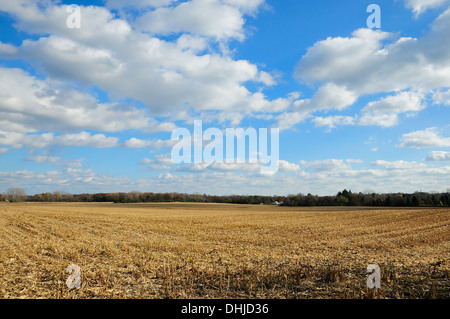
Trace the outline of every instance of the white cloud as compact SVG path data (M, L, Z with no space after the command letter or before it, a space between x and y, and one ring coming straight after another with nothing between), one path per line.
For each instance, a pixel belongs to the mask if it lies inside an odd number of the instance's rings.
M188 34L182 34L176 41L177 47L179 50L184 51L188 50L194 54L198 54L205 50L207 50L209 45L207 39L203 37L190 35Z
M364 163L364 161L359 159L347 159L345 160L347 163L354 164L360 164Z
M129 9L134 8L141 9L149 7L157 8L156 7L166 6L178 0L129 0L125 1L121 0L107 0L105 1L106 7L107 7L111 9Z
M240 172L244 171L249 172L255 172L259 170L261 166L259 164L241 163L213 163L211 164L206 166L207 169L215 171L231 171Z
M150 159L146 158L139 162L138 164L146 166L148 169L161 171L162 170L171 170L176 163L168 155L158 154L160 155L155 155L154 159Z
M44 155L33 155L26 158L24 159L27 161L31 161L39 163L47 163L54 164L58 163L61 159L61 157L55 157Z
M126 1L120 0L105 0L106 8L124 10L131 9L142 9L179 6L180 5L179 1L175 0L130 0ZM203 5L207 5L211 3L216 5L220 4L237 8L243 13L252 15L256 13L260 7L264 4L265 0L210 0L209 3L207 1L203 2Z
M167 6L160 6L154 10L149 11L137 19L136 24L139 29L149 31L155 34L188 33L201 36L211 37L218 41L222 41L232 39L242 40L246 37L244 27L245 23L244 14L254 15L265 1L261 0L189 0L191 1L179 2L172 1L173 5Z
M154 163L155 162L159 164L171 165L175 165L176 164L172 158L168 155L160 154L159 155L155 155Z
M153 160L146 158L145 158L139 162L138 163L138 164L143 165L147 165L153 162Z
M159 122L153 119L151 119L147 125L141 131L148 134L160 132L171 132L178 127L175 124L171 122Z
M445 137L439 136L439 133L437 127L433 127L420 131L412 132L404 135L400 138L401 142L400 147L422 148L437 147L450 147L450 137Z
M7 44L0 42L0 55L3 54L8 55L12 55L17 53L17 48L14 46L10 44Z
M349 125L354 125L357 119L356 117L348 116L343 116L335 115L337 116L321 117L316 117L312 120L316 127L328 127L327 131L329 132L330 131L338 126Z
M279 162L279 170L282 172L299 172L300 170L300 166L294 163L291 163L287 161L281 160Z
M360 29L353 32L352 37L336 37L317 42L314 46L310 47L300 61L296 70L296 75L300 81L305 81L309 83L322 82L331 82L339 86L345 86L349 90L358 94L358 95L421 89L428 90L450 86L450 42L446 40L450 29L450 8L432 23L430 32L421 38L396 38L395 34L367 29Z
M106 148L118 146L118 138L114 137L108 137L103 134L97 134L91 135L91 133L83 132L72 134L67 134L56 136L52 133L32 134L25 134L10 132L0 131L0 145L8 145L14 148L20 148L24 146L32 148L46 148L50 146L71 146L101 148Z
M142 30L150 31L156 34L182 33L184 32L216 38L217 40L234 39L242 40L245 38L243 28L245 22L241 13L238 8L228 5L216 0L190 0L192 1L182 2L174 7L162 7L149 12L137 20L137 27Z
M371 76L370 72L372 65L383 57L379 54L375 54L382 48L381 41L391 37L391 34L379 31L374 31L367 29L361 29L354 32L352 38L344 38L340 37L327 39L316 43L308 49L306 54L302 58L299 63L296 70L296 75L299 79L307 82L324 81L330 81L338 85L343 85L352 88L357 88L362 91L358 83L361 78Z
M449 90L439 91L434 93L433 96L433 102L434 104L438 104L450 106L450 88Z
M300 112L309 112L329 110L333 109L336 110L342 110L356 102L357 98L357 95L343 86L339 86L332 83L327 83L319 88L315 94L311 99L298 100L293 103L293 109Z
M282 130L291 128L311 116L311 114L317 111L342 110L356 102L358 96L345 87L336 85L332 83L327 83L319 88L312 98L293 101L292 106L292 112L284 112L276 118L278 127Z
M315 172L329 172L341 170L347 170L351 169L351 166L347 164L344 160L332 159L329 159L325 160L321 160L306 162L308 161L300 161L300 164L304 166L306 170L311 170Z
M318 126L333 128L340 125L372 125L391 126L397 124L400 114L415 114L425 107L426 97L431 94L435 104L449 105L450 61L448 36L450 29L450 10L443 13L431 26L431 30L421 38L402 38L390 33L365 29L357 30L349 37L328 38L313 45L299 63L297 75L301 81L318 85L316 93L300 100L298 94L288 94L286 98L271 100L264 94L264 89L277 83L275 76L249 61L235 59L224 48L229 40L244 40L247 35L245 15L254 15L263 5L265 0L136 0L128 1L106 0L108 8L120 10L119 18L106 9L94 6L82 7L82 29L72 30L65 26L66 5L57 6L56 2L23 0L11 1L0 0L0 10L11 13L19 30L43 36L26 40L18 47L0 42L0 57L29 60L39 74L50 74L45 80L19 70L0 68L0 144L15 147L45 148L55 146L154 148L172 147L174 142L159 139L131 138L120 145L118 138L86 131L117 132L128 130L139 130L145 133L169 132L177 126L169 121L160 122L153 118L155 114L185 120L195 112L220 123L227 121L237 124L246 116L257 113L260 118L277 121L281 129L291 128L309 117ZM368 184L381 191L436 189L448 182L449 166L429 168L423 163L400 161L376 161L372 163L374 169L353 169L352 164L364 164L361 160L350 159L342 160L333 159L294 163L279 160L280 174L263 177L257 174L260 164L196 164L177 167L167 155L157 155L152 159L144 159L140 164L156 170L169 170L158 178L143 177L136 179L103 175L83 168L83 159L68 161L44 153L30 156L26 160L54 164L62 171L39 173L27 171L0 172L0 185L7 185L13 182L40 188L63 185L86 192L137 189L217 193L250 192L267 194L301 192L332 194L343 187L364 190ZM403 135L402 147L449 147L450 140L432 128ZM78 92L68 86L78 82L85 87L96 87L109 93L111 101L126 98L144 103L149 108L144 110L117 102L100 103L91 94ZM386 93L390 95L366 104L360 115L351 116L336 115L313 117L314 112L342 111L355 103L362 94ZM406 0L412 9L419 13L443 1ZM136 20L151 33L141 32L135 28L133 10L148 12ZM448 152L431 152L426 159L436 161L448 161ZM156 36L176 33L175 40L170 42ZM0 154L8 152L8 148L0 148Z
M416 149L435 147L450 147L450 138L440 137L437 127L431 127L433 128L428 128L424 130L412 132L407 134L404 134L401 138L401 142L400 146L403 147L418 148Z
M390 127L399 123L398 115L402 113L415 113L425 108L425 107L422 103L422 94L407 91L405 92L401 92L395 95L382 98L380 100L368 103L362 110L362 114L359 120L359 125L376 125L384 127Z
M374 166L383 168L388 169L409 169L407 170L413 169L422 168L426 167L426 165L422 163L414 162L402 161L404 160L396 161L391 161L380 160L370 163Z
M68 168L79 168L83 167L83 166L82 162L86 160L86 158L80 158L78 159L71 160L60 162L62 163L58 163L58 165Z
M440 151L433 151L428 154L426 160L429 161L450 161L450 152Z
M399 114L406 114L406 116L411 116L416 114L427 106L423 103L424 97L423 93L408 91L404 91L396 94L381 98L379 100L370 102L361 110L361 114L358 116L341 116L315 117L313 120L316 126L327 126L329 131L337 126L346 125L376 126L387 127L391 127L397 125L399 122Z
M262 168L267 167L261 163L225 163L210 163L204 162L202 163L196 163L188 164L181 166L174 167L171 169L175 172L189 172L193 173L212 172L231 172L240 173L242 172L253 173L257 175L262 171ZM300 171L299 165L283 160L279 160L277 165L273 165L278 168L278 173L288 172L295 173Z
M19 69L0 68L0 118L1 128L17 132L31 132L52 130L62 132L71 132L86 129L108 132L116 132L131 129L137 129L157 131L170 130L174 127L167 123L160 123L149 117L146 111L137 109L133 107L116 103L98 103L95 97L87 93L83 93L67 87L64 83L48 79L42 80L32 76Z
M0 148L0 155L5 154L10 150L7 148Z
M430 95L435 104L449 104L448 87L450 87L450 43L447 38L450 31L450 9L444 12L432 23L429 31L419 38L400 37L396 34L370 29L361 29L354 31L350 37L330 37L314 44L300 60L296 69L296 76L300 82L304 82L308 84L325 83L341 88L345 88L355 100L364 95L386 93L390 95L368 103L363 109L360 115L353 117L343 116L318 117L313 120L316 126L327 126L329 131L338 125L375 125L385 127L391 127L399 123L400 114L411 116L422 110L427 106L425 102ZM433 1L409 1L416 9L432 7L437 2ZM304 104L310 100L302 100L293 103L297 105ZM343 107L350 105L351 99L348 99L349 103L342 103ZM316 94L320 93L320 87Z
M226 112L241 111L244 116L252 113L285 109L290 105L290 100L281 98L271 101L262 93L261 87L275 85L275 79L267 72L259 70L257 66L245 60L234 60L228 56L213 52L199 53L206 45L197 37L184 37L178 42L168 42L138 31L132 28L127 21L116 18L106 9L92 6L82 8L82 28L74 30L65 27L65 6L48 5L41 9L27 0L19 0L17 4L9 4L2 7L4 11L13 14L17 22L18 27L30 33L44 33L49 35L35 40L25 40L21 46L17 47L17 54L1 54L5 58L20 58L29 60L40 72L47 73L53 77L77 81L87 86L92 85L110 93L112 97L120 98L124 97L137 100L145 104L157 115L164 116L191 109L197 112L208 110ZM253 93L245 86L249 81L254 83L259 87ZM198 1L180 3L179 6L191 6ZM238 10L236 6L222 4L233 10ZM28 3L27 10L22 10L22 3ZM217 16L211 22L217 25ZM218 4L218 0L211 1Z
M64 146L85 146L97 148L106 148L118 146L118 138L114 137L107 137L103 134L98 134L92 135L86 132L82 132L75 134L68 134L60 136L55 137L56 144Z
M223 3L234 6L238 8L243 12L247 14L254 14L265 2L265 0L221 0L223 1Z
M79 168L83 167L83 166L82 162L86 160L86 158L82 158L78 159L64 161L61 157L55 156L49 156L46 151L39 155L33 155L29 156L24 159L26 161L31 161L39 163L46 163L51 164L57 167L62 167L67 170L68 169Z
M431 168L420 165L413 169L408 169L408 174L405 174L405 169L387 169L383 167L372 169L353 169L343 161L326 160L331 165L319 170L281 172L275 175L267 176L261 175L255 170L228 170L208 169L203 166L199 166L197 172L192 167L190 171L175 170L161 174L157 177L143 176L134 180L128 177L117 177L104 174L98 174L89 169L72 168L68 167L60 171L52 171L41 173L37 173L25 170L20 171L4 172L0 170L0 188L6 189L12 184L37 192L45 192L52 188L65 190L73 193L92 192L107 192L141 190L157 192L169 192L219 194L281 195L294 194L299 192L323 195L333 195L345 188L350 189L354 192L363 191L370 185L374 192L405 192L443 190L447 187L450 174L450 166Z
M443 4L448 2L448 0L405 0L406 3L406 7L412 9L416 16L418 16L424 12L429 9L436 8L443 5Z
M284 112L275 118L277 122L276 122L275 126L281 130L279 131L287 130L292 128L296 125L302 122L310 116L309 114L297 112Z
M135 138L131 138L123 143L123 146L127 148L162 148L173 147L177 142L178 141L170 140L159 140L161 139L153 140L143 140Z

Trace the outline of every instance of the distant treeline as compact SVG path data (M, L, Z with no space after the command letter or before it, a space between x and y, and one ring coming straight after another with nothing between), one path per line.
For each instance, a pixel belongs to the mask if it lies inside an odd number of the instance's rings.
M444 193L433 193L417 192L412 194L394 193L388 194L366 193L354 193L346 190L339 192L333 196L320 196L309 194L306 195L302 194L283 196L265 196L233 195L219 196L203 194L159 193L144 193L135 191L126 193L70 194L63 192L46 193L27 196L23 192L17 191L4 194L0 194L0 200L19 201L46 202L103 202L126 203L182 202L207 203L253 204L257 205L262 204L268 205L275 204L283 206L374 206L419 207L450 207L450 192Z

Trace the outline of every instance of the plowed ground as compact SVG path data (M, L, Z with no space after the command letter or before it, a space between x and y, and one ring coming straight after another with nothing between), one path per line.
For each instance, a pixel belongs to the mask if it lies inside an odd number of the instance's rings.
M450 209L302 208L263 206L204 204L176 204L48 203L1 203L0 208L0 298L262 298L450 298ZM368 289L366 269L369 264L378 264L381 269L381 288L376 290ZM69 289L66 283L68 276L66 269L71 263L81 267L81 289Z

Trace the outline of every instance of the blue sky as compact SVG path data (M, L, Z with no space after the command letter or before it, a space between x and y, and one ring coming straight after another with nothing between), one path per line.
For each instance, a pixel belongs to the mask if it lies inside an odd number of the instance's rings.
M125 191L281 195L301 193L334 194L340 190L388 192L447 191L450 183L450 0L341 1L255 0L163 0L105 1L0 0L0 193L11 187L22 187L30 194L60 190L72 193ZM202 120L204 128L280 128L279 171L271 175L260 174L259 164L175 164L171 157L173 129L182 128L193 130L194 120ZM381 29L368 29L366 8L371 4L378 4L381 10ZM70 4L80 5L80 28L69 28L67 22L71 15L67 9Z

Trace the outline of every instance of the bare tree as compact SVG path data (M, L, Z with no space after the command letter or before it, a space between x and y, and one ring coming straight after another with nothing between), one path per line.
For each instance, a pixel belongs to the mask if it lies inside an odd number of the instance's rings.
M24 200L27 195L26 196L26 191L22 188L16 188L12 187L8 189L7 194L6 194L10 202L15 202Z

